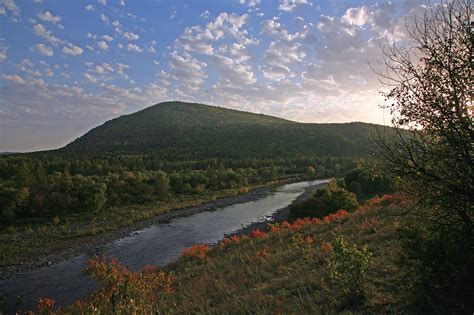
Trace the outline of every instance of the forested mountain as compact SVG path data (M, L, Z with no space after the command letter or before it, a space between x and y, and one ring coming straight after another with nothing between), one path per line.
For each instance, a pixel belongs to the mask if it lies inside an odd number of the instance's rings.
M370 139L375 133L377 125L362 123L330 124L303 124L261 114L256 114L200 104L177 102L164 102L132 114L113 119L95 128L58 151L65 153L156 153L163 159L171 159L188 160L214 158L283 158L307 156L348 156L365 155L371 143Z

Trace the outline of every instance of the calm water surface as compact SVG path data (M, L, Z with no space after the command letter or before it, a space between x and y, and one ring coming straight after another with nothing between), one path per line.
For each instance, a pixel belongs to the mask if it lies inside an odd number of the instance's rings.
M158 224L136 232L129 236L109 243L100 251L108 257L115 257L127 267L133 270L140 270L146 265L164 265L176 259L182 252L186 248L199 243L215 244L227 234L230 234L245 226L255 222L268 220L274 212L290 204L309 187L324 183L328 180L316 180L283 185L259 200L241 203L221 208L214 211L203 212L187 217L174 219L168 224ZM0 282L0 292L5 296L7 313L14 313L17 296L22 295L22 309L32 309L39 297L50 297L55 299L58 305L64 305L69 304L80 298L84 299L98 288L98 283L81 273L91 255L84 254L49 266L40 268L20 274L16 278L6 281Z

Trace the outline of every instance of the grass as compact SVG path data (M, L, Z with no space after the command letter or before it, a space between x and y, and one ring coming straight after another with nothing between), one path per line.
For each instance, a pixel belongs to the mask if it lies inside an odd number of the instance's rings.
M239 314L252 313L259 314L382 313L405 313L409 311L411 300L407 288L408 284L404 281L406 268L401 268L399 262L401 251L398 231L412 219L406 210L410 205L409 201L397 194L371 199L355 212L351 214L341 211L320 220L299 220L292 224L288 223L273 225L270 232L255 232L248 236L227 239L212 249L202 244L187 250L176 262L162 269L148 266L140 273L129 272L115 262L109 265L103 260L96 261L95 266L89 271L105 284L104 288L92 296L89 300L59 311L67 313L95 312L100 313L119 313L148 312L186 314ZM332 245L337 237L342 237L352 246L362 247L366 245L371 255L366 272L359 283L365 296L356 295L341 281L332 277L328 261Z
M59 253L86 245L96 236L109 232L120 230L136 222L144 221L175 209L182 209L201 205L222 198L234 196L259 187L270 186L295 180L295 178L288 178L281 180L277 180L258 185L237 189L229 189L198 195L176 195L165 200L153 202L143 205L131 205L105 208L96 213L86 213L55 217L47 221L38 221L24 222L8 226L0 231L0 265L2 269L39 261L52 253Z

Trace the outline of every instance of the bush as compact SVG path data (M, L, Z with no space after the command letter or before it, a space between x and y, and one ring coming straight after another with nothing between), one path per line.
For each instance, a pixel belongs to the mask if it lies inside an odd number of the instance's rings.
M350 247L342 235L336 238L336 239L332 247L328 252L328 259L330 272L332 277L343 282L349 294L354 296L361 297L365 296L362 280L367 269L371 254L368 250L367 246L360 248L354 245Z
M293 219L306 217L317 218L323 217L340 209L345 209L349 211L354 211L359 205L355 194L340 187L333 178L326 188L317 191L314 196L302 202L292 206L290 209L291 218Z

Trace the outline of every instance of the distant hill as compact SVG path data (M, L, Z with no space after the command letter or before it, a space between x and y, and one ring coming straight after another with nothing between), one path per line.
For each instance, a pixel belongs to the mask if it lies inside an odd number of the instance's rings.
M182 160L216 158L281 158L307 156L355 156L366 155L376 128L388 128L372 124L361 123L327 124L299 123L270 116L205 105L180 102L164 102L134 113L113 119L95 128L58 151L64 153L80 153L95 154L114 153L127 154L156 153L164 159L175 159Z

